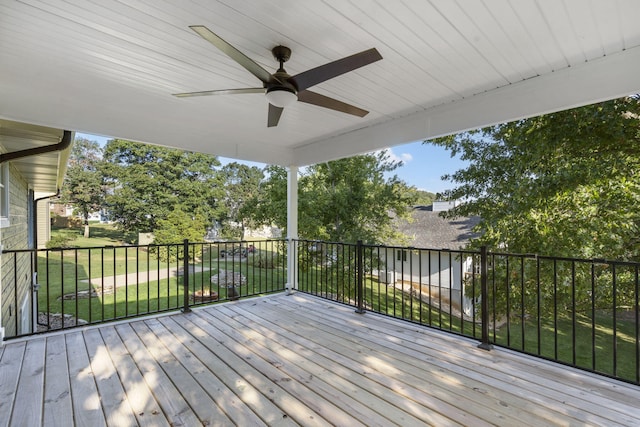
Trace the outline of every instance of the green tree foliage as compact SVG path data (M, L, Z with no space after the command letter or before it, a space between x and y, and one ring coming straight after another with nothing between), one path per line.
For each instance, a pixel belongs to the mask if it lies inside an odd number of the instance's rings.
M395 218L408 216L415 201L415 192L396 176L388 177L389 173L401 166L401 162L392 161L386 151L375 154L361 155L311 166L301 170L298 179L298 235L303 239L355 243L359 240L372 244L394 241L401 242L403 236L394 228ZM353 294L355 263L355 245L345 246L308 242L298 246L299 263L304 272L309 268L323 268L322 276L315 278L336 287L336 298L343 299ZM287 173L286 168L271 166L266 169L268 178L263 182L261 194L254 211L259 222L276 225L286 230L287 220Z
M428 206L432 204L436 198L436 194L428 191L418 189L414 187L409 187L407 191L409 194L409 196L415 199L414 205L419 206Z
M413 195L408 189L407 185L396 176L384 177L399 167L403 163L391 161L386 152L375 154L361 155L311 166L305 169L299 178L299 234L301 238L348 242L355 242L359 240L370 243L379 243L401 238L394 226L394 218L407 216L414 201ZM285 168L269 167L267 171L269 177L263 184L262 197L256 208L257 213L263 223L273 223L286 230L286 190L287 176Z
M513 253L536 253L544 255L583 258L601 258L640 261L640 101L636 96L619 99L500 125L426 142L447 148L471 164L466 168L444 177L458 186L445 193L447 200L466 200L447 214L452 217L477 215L483 218L478 227L482 236L473 242L474 246L486 245L494 249L505 249ZM575 283L578 308L587 308L591 300L591 270L589 265L578 268L569 262L553 265L546 263L540 270L542 309L547 311L560 300L560 310L571 300L551 291L553 286L568 292L567 283ZM494 266L494 275L504 281L497 287L510 294L512 302L518 302L523 295L529 313L535 306L533 287L536 282L536 262L528 261L522 269L515 262L509 267ZM595 297L598 308L612 307L612 270L600 265L595 270ZM625 304L625 295L633 295L633 278L619 271L616 278L618 289L618 304ZM497 305L505 312L504 300L497 298Z
M167 216L166 218L158 219L157 223L157 227L154 232L155 237L154 243L160 245L167 245L156 248L160 259L170 259L168 260L183 259L184 254L182 244L185 238L192 242L201 242L207 227L210 224L203 215L198 213L194 214L183 211L180 206L176 206ZM190 248L190 256L200 256L202 252L202 246L196 245Z
M264 177L264 173L260 168L253 166L248 166L234 162L226 165L220 170L221 178L224 182L224 195L220 203L227 209L224 216L220 218L223 236L244 240L246 228L253 226L253 212L260 188L260 184Z
M74 206L74 212L83 218L85 226L85 237L89 236L88 216L100 209L104 199L104 189L102 173L99 168L103 151L97 142L78 137L74 142L71 152L67 171L61 193L61 202Z
M483 219L479 226L483 234L476 244L486 244L493 248L506 247L511 252L530 252L550 255L640 260L640 212L637 208L640 202L640 105L638 98L629 97L496 126L427 142L445 147L472 163L466 168L444 177L458 186L444 194L448 200L467 200L449 212L449 216L478 215Z
M154 231L159 228L160 221L167 220L175 209L203 218L206 223L210 224L220 210L218 202L222 197L220 180L215 168L220 165L217 157L209 155L116 139L108 142L104 150L103 173L112 187L106 199L110 214L120 227L129 231L143 232Z

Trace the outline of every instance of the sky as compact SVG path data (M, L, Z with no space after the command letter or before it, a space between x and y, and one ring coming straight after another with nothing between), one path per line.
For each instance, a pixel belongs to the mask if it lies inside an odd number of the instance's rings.
M420 189L436 193L452 188L451 183L441 180L442 175L449 174L466 167L467 163L457 158L451 158L450 153L443 148L430 145L425 145L421 141L398 146L388 149L392 159L403 161L403 166L394 171L397 176L408 184ZM89 134L77 133L75 137L80 137L97 142L103 146L111 138ZM253 166L263 167L263 164L252 162L241 162ZM236 160L220 157L221 162L225 164Z

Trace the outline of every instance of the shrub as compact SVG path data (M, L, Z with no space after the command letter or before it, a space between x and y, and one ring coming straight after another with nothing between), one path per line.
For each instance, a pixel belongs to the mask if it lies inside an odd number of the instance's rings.
M45 245L47 249L58 248L68 248L73 246L69 243L74 239L68 235L62 234L58 234L51 237L51 238Z

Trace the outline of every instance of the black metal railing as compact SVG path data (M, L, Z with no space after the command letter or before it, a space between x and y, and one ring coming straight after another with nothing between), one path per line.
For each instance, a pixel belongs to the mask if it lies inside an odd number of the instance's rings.
M480 340L480 347L487 349L497 345L640 385L639 275L640 263L592 259L592 260L490 252L485 248L479 251L463 250L445 250L298 240L296 250L298 261L298 290L354 306L357 312L371 311Z
M83 248L65 248L34 250L10 250L2 252L2 320L6 338L16 337L87 324L94 324L172 310L189 311L191 307L200 305L281 291L285 290L286 276L286 240L257 240L207 243L193 243L186 241L180 244L115 246Z
M640 350L639 285L640 263L594 259L579 259L470 250L430 249L303 240L292 240L297 290L353 306L358 313L374 312L479 340L481 348L500 346L640 385ZM288 241L282 240L227 242L112 247L6 251L2 253L2 319L6 337L12 337L87 324L98 323L172 310L189 311L193 306L286 290Z

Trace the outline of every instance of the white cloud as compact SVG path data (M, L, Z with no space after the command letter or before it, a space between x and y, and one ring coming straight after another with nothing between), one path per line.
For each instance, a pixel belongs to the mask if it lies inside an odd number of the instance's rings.
M391 161L401 161L406 164L407 163L412 161L413 160L413 156L409 153L403 153L397 154L392 151L394 150L390 148L386 148L386 149L378 151L386 152L388 154Z

